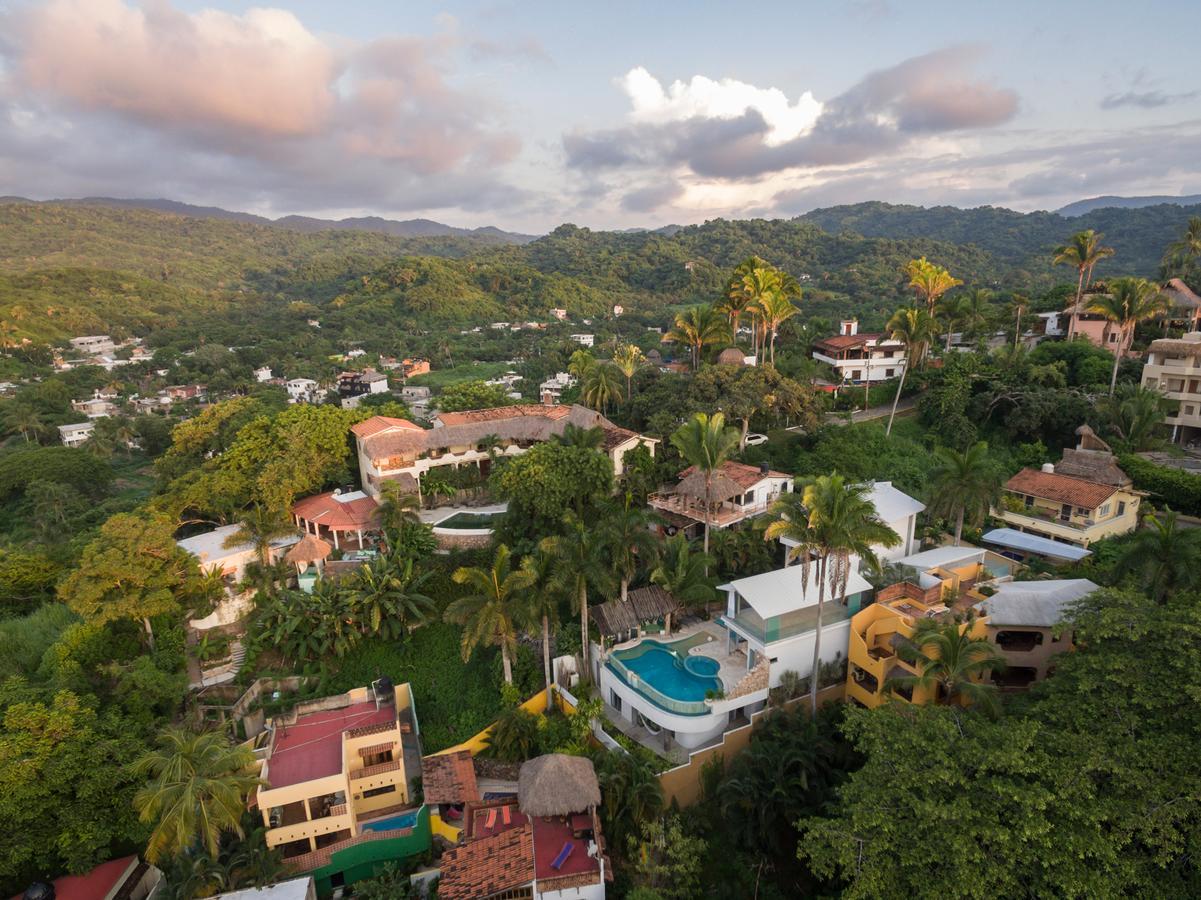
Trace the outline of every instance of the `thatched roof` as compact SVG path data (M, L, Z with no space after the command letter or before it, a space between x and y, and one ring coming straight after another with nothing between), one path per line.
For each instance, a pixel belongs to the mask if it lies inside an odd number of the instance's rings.
M518 801L521 812L529 816L563 816L585 811L601 803L599 784L591 761L585 757L556 754L548 754L525 762L521 767L518 786Z
M1181 278L1171 278L1163 288L1163 293L1169 298L1174 309L1192 311L1201 309L1201 299Z
M701 471L693 471L684 477L677 485L675 491L679 495L702 502L706 500L706 486L705 473ZM723 473L719 471L713 474L709 496L712 502L716 503L726 500L743 493L743 488L732 479Z
M1196 357L1201 357L1201 339L1191 340L1187 337L1179 339L1157 339L1150 344L1150 352Z
M673 595L656 585L630 590L626 603L617 598L591 608L590 614L602 634L613 635L636 628L643 622L655 621L679 610L680 604Z
M717 358L717 364L722 365L745 366L745 356L741 351L734 347L728 347L720 352Z
M296 564L305 564L325 560L331 553L333 548L329 543L311 534L306 534L286 555L287 561Z

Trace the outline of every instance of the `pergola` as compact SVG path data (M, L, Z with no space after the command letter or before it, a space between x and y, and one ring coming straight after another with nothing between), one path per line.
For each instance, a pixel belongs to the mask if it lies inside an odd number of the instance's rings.
M629 591L625 603L619 597L592 608L590 614L602 636L602 642L607 637L611 638L639 630L643 623L663 619L667 633L670 634L672 616L680 610L680 604L673 595L655 584Z

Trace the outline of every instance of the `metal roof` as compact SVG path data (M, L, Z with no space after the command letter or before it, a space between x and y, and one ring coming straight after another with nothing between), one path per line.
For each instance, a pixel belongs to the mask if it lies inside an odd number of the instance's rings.
M1066 611L1071 604L1099 588L1096 584L1087 579L1067 579L1007 583L1000 585L994 595L974 605L975 609L989 617L989 625L996 626L1053 627L1064 619Z
M803 580L803 567L799 564L733 581L718 589L733 589L764 619L816 605L818 601L818 566L815 560L809 567L809 580ZM853 558L847 584L848 597L871 589L871 585L857 572L857 560ZM832 599L828 584L825 599Z
M966 561L983 561L986 550L971 546L942 546L910 555L896 561L897 565L909 567L922 571L942 566L943 567Z
M1083 548L1009 528L997 528L982 535L984 542L1007 548L1071 562L1078 561L1090 555L1091 551Z

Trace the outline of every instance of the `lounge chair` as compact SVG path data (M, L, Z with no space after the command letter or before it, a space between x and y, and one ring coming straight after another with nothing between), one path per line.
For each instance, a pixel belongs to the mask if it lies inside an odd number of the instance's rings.
M557 871L560 870L572 853L575 845L573 841L568 841L563 846L551 865L552 869Z
M489 809L485 824L485 828L489 830L493 829L496 825L497 813L497 809L494 807Z
M511 814L512 806L507 805L502 808L502 821L505 826L509 826L511 823Z

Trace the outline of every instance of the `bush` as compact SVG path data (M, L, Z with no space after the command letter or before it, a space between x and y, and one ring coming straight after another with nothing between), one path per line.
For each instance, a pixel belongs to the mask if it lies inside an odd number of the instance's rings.
M1122 468L1131 478L1136 488L1149 492L1159 503L1170 506L1173 510L1190 515L1201 515L1201 477L1178 469L1161 466L1134 455L1123 455L1118 459Z
M22 492L27 484L34 481L41 481L67 485L89 496L99 496L106 491L112 478L112 470L109 464L82 449L52 446L21 449L0 455L0 499Z

